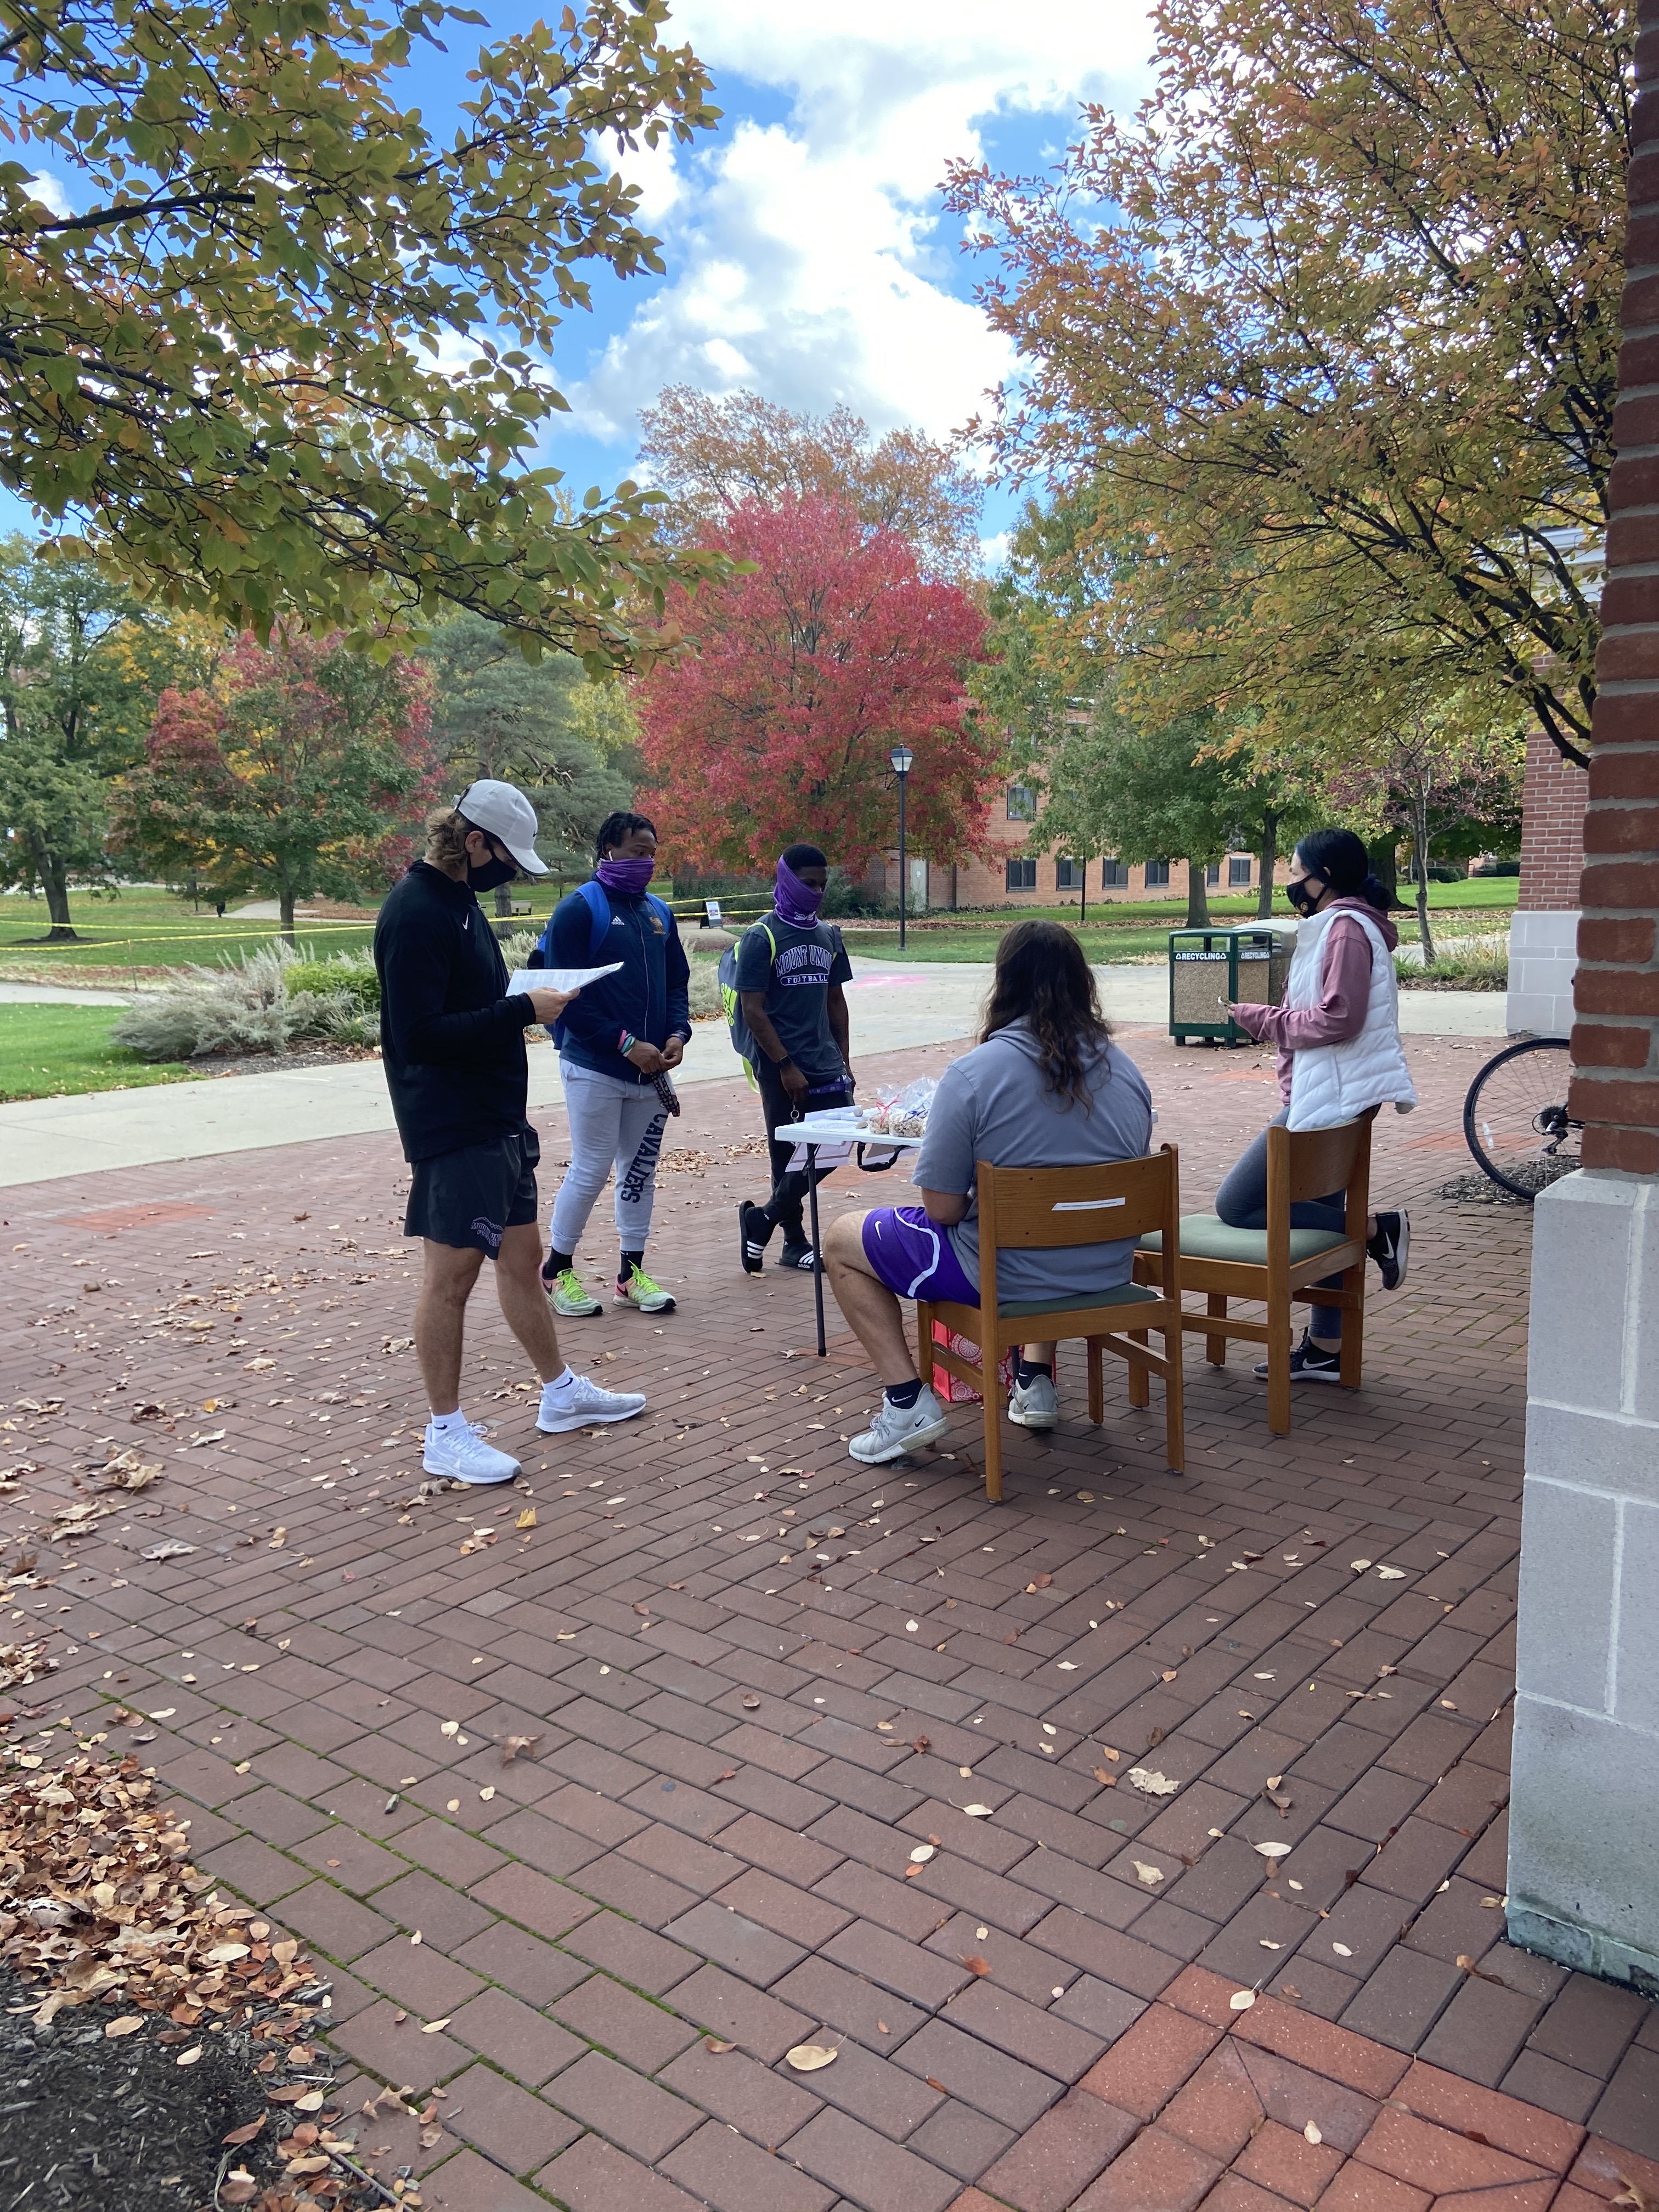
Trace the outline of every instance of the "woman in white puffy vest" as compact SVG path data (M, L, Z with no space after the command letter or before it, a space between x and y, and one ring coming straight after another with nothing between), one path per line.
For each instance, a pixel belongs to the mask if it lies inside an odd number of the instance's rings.
M1275 1044L1283 1106L1275 1121L1294 1130L1334 1127L1385 1103L1407 1112L1418 1103L1400 1039L1394 953L1399 937L1387 914L1390 895L1370 872L1365 845L1353 831L1330 826L1310 833L1296 848L1285 893L1300 921L1283 1005L1234 1005L1231 1016L1255 1040ZM1216 1196L1216 1213L1230 1226L1261 1231L1267 1224L1266 1132L1262 1132L1227 1176ZM1338 1382L1340 1310L1314 1306L1310 1325L1291 1359L1292 1378ZM1399 1288L1407 1273L1410 1224L1403 1208L1368 1217L1367 1250L1380 1267L1384 1290ZM1291 1226L1339 1231L1346 1225L1341 1195L1297 1204L1291 1209ZM1254 1371L1266 1378L1265 1361Z

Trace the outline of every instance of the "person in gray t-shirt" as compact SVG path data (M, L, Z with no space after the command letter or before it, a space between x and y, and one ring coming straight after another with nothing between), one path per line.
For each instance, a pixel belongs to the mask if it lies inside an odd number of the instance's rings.
M939 1084L914 1173L922 1205L841 1217L825 1237L825 1261L842 1311L877 1365L886 1391L873 1428L851 1441L852 1456L872 1464L896 1457L945 1433L944 1411L915 1372L899 1300L907 1297L975 1304L979 1299L979 1242L973 1182L976 1160L1009 1167L1093 1165L1144 1156L1149 1148L1152 1118L1149 1089L1136 1066L1112 1041L1079 941L1060 925L1036 921L1018 924L1001 938L981 1042L947 1069ZM998 1293L1005 1302L1107 1291L1132 1279L1133 1239L1054 1249L1012 1249L999 1255ZM1018 1425L1051 1428L1058 1418L1051 1342L1022 1346L1008 1412Z

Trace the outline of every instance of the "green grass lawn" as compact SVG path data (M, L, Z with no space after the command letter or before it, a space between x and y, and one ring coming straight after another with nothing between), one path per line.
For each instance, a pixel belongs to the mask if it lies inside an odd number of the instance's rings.
M48 927L43 899L0 897L0 976L48 981L60 975L85 984L151 977L166 967L233 960L278 936L277 922L193 910L187 898L139 885L104 896L76 891L70 901L77 941L54 945L40 942ZM1001 932L1020 917L1036 913L1079 929L1096 960L1127 959L1164 952L1167 931L1184 922L1184 899L1094 904L1080 924L1076 904L1000 909L951 919L937 915L911 927L906 957L920 960L991 960ZM1504 927L1516 901L1516 878L1475 879L1431 886L1431 908L1458 931ZM365 949L372 939L372 922L344 919L300 924L301 956L310 957ZM514 887L515 902L531 907L520 926L539 930L568 883ZM849 939L853 951L876 957L896 957L896 923L872 930L855 926ZM1217 921L1254 919L1255 895L1217 895L1210 902ZM1410 915L1401 915L1402 933L1410 933Z
M936 913L908 926L904 959L918 962L991 962L1002 933L1016 921L1036 916L1064 923L1077 933L1093 963L1164 957L1170 930L1185 927L1185 898L1093 904L1081 921L1077 905L1026 907L951 917ZM1492 933L1506 927L1516 902L1517 878L1500 877L1430 885L1430 910L1436 921L1436 939ZM896 923L873 929L854 925L847 937L849 951L871 958L900 958ZM1212 921L1231 926L1256 919L1255 896L1212 896L1209 902ZM1405 942L1415 934L1415 915L1408 910L1393 916ZM1275 903L1274 919L1291 918L1281 896Z
M203 1071L176 1063L148 1063L109 1042L109 1033L118 1010L106 1006L85 1007L44 1005L0 1005L0 1102L57 1097L202 1079Z

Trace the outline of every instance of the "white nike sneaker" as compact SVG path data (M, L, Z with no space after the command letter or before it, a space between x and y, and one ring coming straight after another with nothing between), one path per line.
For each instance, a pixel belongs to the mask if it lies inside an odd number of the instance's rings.
M422 1462L425 1472L466 1486L489 1486L512 1480L522 1472L520 1462L487 1443L482 1426L472 1423L461 1429L441 1431L430 1423L426 1429Z
M948 1424L943 1409L931 1390L924 1386L913 1407L900 1408L884 1398L871 1429L851 1438L848 1447L850 1456L865 1464L880 1464L895 1459L939 1439L946 1431Z
M644 1394L609 1392L588 1376L576 1374L564 1389L550 1383L544 1387L537 1423L538 1431L544 1435L567 1432L593 1425L623 1421L638 1415L647 1403Z
M1050 1376L1038 1373L1024 1384L1015 1380L1008 1402L1008 1417L1012 1423L1035 1430L1051 1430L1060 1419L1056 1385Z

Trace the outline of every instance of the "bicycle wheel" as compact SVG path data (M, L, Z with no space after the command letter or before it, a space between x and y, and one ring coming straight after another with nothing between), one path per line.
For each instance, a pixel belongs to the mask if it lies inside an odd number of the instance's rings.
M1472 1154L1484 1172L1501 1187L1530 1203L1540 1191L1580 1164L1580 1124L1568 1118L1565 1103L1571 1070L1568 1042L1565 1039L1534 1038L1509 1047L1483 1066L1468 1092L1463 1112L1464 1133Z

